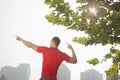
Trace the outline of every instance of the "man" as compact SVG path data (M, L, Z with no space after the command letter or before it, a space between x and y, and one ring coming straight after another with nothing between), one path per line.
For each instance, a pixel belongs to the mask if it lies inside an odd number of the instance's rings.
M63 60L64 61L65 61L69 63L73 63L73 64L77 63L77 60L76 55L74 51L74 50L70 44L68 44L68 48L70 49L72 53L72 57L71 57L64 53L59 50L58 47L60 43L60 39L57 37L53 37L50 43L50 47L40 46L34 44L21 38L18 36L16 36L16 38L19 42L20 40L25 45L30 48L31 48L36 51L40 53L42 53L43 57L43 61L42 70L41 79L39 80L57 80L57 71L59 67Z

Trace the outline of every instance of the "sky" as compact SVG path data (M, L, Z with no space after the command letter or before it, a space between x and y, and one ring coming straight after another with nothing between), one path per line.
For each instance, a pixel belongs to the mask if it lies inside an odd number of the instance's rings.
M61 41L61 43L59 47L60 50L67 53L70 57L71 55L71 53L69 49L67 49L67 47L66 42L71 44L73 47L76 53L78 61L78 63L74 65L73 64L69 64L65 62L63 62L69 69L71 72L71 80L80 80L80 72L82 72L89 69L94 69L98 71L103 74L104 74L104 80L105 80L105 75L104 70L105 70L110 67L111 64L109 59L106 63L105 63L95 66L95 67L86 63L86 61L92 58L96 57L100 59L107 53L109 53L109 48L112 46L108 45L106 46L96 45L90 46L84 47L86 46L76 43L72 42L72 38L74 37L85 36L87 35L82 32L77 32L72 30L68 30L64 27L63 26L53 25L46 20L45 17L46 14L50 13L50 11L47 5L44 4L44 0L0 0L0 46L0 68L4 67L5 66L10 66L15 67L22 63L25 63L30 64L31 68L31 71L30 80L37 80L40 78L42 62L42 55L38 53L33 50L28 48L25 46L20 42L16 41L15 36L16 35L20 36L21 37L26 40L30 41L38 45L46 46L49 47L49 43L51 39L53 36L57 36L60 37ZM71 4L74 5L76 5L72 2L71 0Z

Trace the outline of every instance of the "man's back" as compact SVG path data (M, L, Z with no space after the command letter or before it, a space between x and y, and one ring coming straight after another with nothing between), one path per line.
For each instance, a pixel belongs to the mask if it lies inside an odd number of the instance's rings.
M69 55L68 57L67 55L56 48L49 48L41 46L39 46L37 51L43 54L43 60L42 73L41 77L44 78L48 77L51 78L55 79L56 80L57 71L59 67L59 66L63 60L67 61L67 63L70 59Z

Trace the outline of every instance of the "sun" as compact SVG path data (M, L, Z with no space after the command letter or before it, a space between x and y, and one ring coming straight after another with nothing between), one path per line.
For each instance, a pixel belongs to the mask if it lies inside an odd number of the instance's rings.
M91 8L90 11L91 13L95 13L96 12L95 8Z
M97 11L95 8L89 8L89 10L92 14L96 15Z

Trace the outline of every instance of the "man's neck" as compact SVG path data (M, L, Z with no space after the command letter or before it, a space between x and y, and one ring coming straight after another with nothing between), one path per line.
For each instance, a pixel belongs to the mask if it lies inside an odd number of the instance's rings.
M50 48L59 48L55 46L54 46L50 46Z

